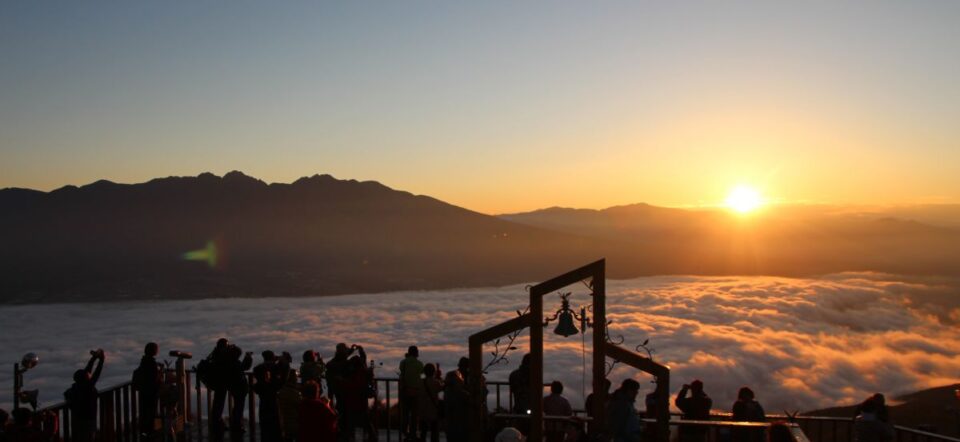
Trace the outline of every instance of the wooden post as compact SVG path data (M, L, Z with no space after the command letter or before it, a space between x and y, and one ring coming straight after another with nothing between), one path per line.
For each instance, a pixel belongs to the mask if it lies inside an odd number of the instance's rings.
M470 407L468 426L469 437L472 442L479 442L484 440L482 432L483 422L483 402L480 397L482 393L481 383L482 373L482 359L483 357L482 346L484 342L475 336L470 336L469 345L469 370L467 382L468 383Z
M592 403L593 407L592 413L594 419L591 425L591 429L595 428L599 431L606 431L606 416L607 392L604 386L606 371L606 357L605 346L607 335L605 293L605 261L601 259L598 263L598 268L594 273L592 281L592 303L593 307L592 330L593 346L592 369L592 380L594 399Z
M530 351L529 382L530 418L529 441L543 441L543 328L543 295L547 293L540 289L539 285L531 288L529 297L530 315Z

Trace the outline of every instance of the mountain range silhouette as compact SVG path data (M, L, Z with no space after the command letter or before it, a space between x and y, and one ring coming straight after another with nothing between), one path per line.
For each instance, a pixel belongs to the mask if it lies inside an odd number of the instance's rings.
M960 275L960 236L956 229L897 219L809 217L785 223L778 217L746 229L744 221L722 211L696 211L637 205L598 210L555 209L492 217L424 196L395 190L373 181L338 180L328 175L307 176L289 184L264 182L236 171L220 177L207 172L198 176L160 178L137 184L119 184L104 180L80 187L67 186L48 192L11 188L0 191L0 303L257 296L299 296L503 285L538 280L605 256L608 261L609 277L622 278L664 273L803 275L851 270ZM202 248L214 243L218 257L216 267L182 258L185 252Z

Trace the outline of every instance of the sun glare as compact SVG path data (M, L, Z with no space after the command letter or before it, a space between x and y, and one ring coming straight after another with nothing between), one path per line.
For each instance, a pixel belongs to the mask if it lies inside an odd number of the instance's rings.
M760 193L756 190L750 187L744 186L736 186L729 194L725 201L728 208L739 213L747 213L753 211L762 205L762 199Z

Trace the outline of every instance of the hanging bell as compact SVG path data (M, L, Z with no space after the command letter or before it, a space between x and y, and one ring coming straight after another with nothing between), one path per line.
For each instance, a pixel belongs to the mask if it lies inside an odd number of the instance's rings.
M566 337L580 333L574 323L573 313L568 310L565 311L561 311L558 318L558 324L553 333Z

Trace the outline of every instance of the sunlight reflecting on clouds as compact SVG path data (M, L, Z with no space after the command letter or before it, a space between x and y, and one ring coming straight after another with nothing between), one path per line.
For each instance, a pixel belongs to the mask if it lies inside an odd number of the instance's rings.
M657 360L672 366L673 391L696 377L703 380L718 409L729 409L738 387L749 384L767 410L808 409L856 401L875 391L893 394L954 382L960 372L960 333L956 328L960 312L956 281L909 279L873 274L836 274L817 279L758 277L656 277L607 282L610 335L623 335L629 349L649 337ZM156 340L164 353L173 348L204 356L219 337L226 336L246 350L288 350L297 357L307 348L315 348L328 360L337 341L364 344L371 358L384 363L378 375L392 375L408 345L419 344L423 361L438 361L444 371L455 366L458 357L465 354L468 335L510 318L527 303L523 285L513 287L330 297L38 305L0 307L0 319L5 331L0 336L0 361L14 362L27 351L38 352L42 363L26 375L27 388L40 388L42 402L58 401L73 371L83 365L88 349L102 347L108 351L102 386L128 380L146 341ZM576 406L581 401L581 337L564 338L546 332L546 380L562 379ZM519 353L506 365L494 367L487 378L504 380L519 361ZM616 385L626 376L649 379L618 365L611 376ZM572 306L588 302L584 288L573 287ZM544 300L548 310L559 308L559 298L551 295ZM5 369L0 374L3 389L13 384ZM521 349L527 348L524 336L518 342Z

